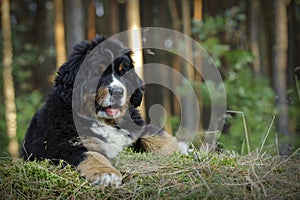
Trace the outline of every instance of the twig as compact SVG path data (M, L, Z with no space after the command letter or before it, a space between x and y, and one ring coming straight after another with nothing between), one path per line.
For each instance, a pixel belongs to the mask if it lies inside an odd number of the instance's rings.
M226 112L229 113L241 114L242 115L244 128L246 142L247 146L248 153L250 156L251 149L250 151L250 146L248 134L246 121L244 112L240 111L227 110Z
M271 128L273 125L275 118L275 114L272 119L271 123L267 131L266 136L265 136L259 151L259 155L260 154L265 144L267 138L271 129Z
M280 154L279 151L279 145L278 138L278 134L276 131L275 135L276 133L275 142L275 146L276 150L277 156L278 158Z

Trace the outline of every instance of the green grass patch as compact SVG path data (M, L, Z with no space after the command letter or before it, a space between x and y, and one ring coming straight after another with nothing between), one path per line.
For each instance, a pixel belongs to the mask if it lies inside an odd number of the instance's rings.
M109 199L162 199L166 198L171 199L247 199L295 199L300 197L300 154L297 150L289 157L284 158L282 157L265 154L252 153L251 155L241 156L234 153L216 153L204 154L196 151L187 156L176 154L166 157L148 153L136 153L126 150L114 161L116 168L120 170L123 175L123 184L117 188L94 186L84 180L76 170L69 165L65 167L52 165L49 161L25 162L21 160L13 160L9 158L2 158L0 161L0 199Z

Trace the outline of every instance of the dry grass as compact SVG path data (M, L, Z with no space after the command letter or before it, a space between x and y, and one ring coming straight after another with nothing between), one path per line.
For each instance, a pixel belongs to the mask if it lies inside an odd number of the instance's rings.
M265 153L252 153L246 156L242 156L227 152L208 154L203 154L197 151L193 152L190 156L175 155L164 157L147 153L143 154L130 152L130 150L126 150L115 161L115 167L122 172L124 180L122 186L115 188L105 188L98 186L92 186L81 177L76 170L69 166L63 168L59 166L52 166L48 161L36 162L22 162L21 160L13 161L9 158L0 160L0 199L51 199L55 198L68 199L160 199L166 198L171 199L247 199L298 199L300 195L300 155L299 150L295 151L290 157L283 158L278 156L271 156Z

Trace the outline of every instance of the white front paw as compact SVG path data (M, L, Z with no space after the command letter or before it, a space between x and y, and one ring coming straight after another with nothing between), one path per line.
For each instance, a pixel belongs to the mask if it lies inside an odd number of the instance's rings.
M93 184L97 185L106 186L104 187L109 186L113 186L117 187L121 185L122 181L122 177L117 174L113 173L103 173L102 175L98 175L96 179L93 183Z
M180 152L181 153L185 155L188 155L190 149L189 148L189 144L188 143L183 141L179 141L178 144Z

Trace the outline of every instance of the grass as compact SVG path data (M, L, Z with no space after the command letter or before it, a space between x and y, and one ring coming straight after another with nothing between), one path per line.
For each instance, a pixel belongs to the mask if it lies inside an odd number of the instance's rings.
M123 175L123 184L117 188L106 188L99 186L94 186L84 180L75 169L70 166L62 167L49 164L49 161L27 162L20 160L13 160L9 158L2 158L0 161L0 199L117 199L221 199L296 199L300 197L300 150L295 151L291 156L285 158L277 156L272 156L265 153L253 152L246 156L237 155L233 152L218 152L206 154L196 151L187 156L176 154L166 157L148 153L141 154L126 150L115 160L115 167L120 170Z

